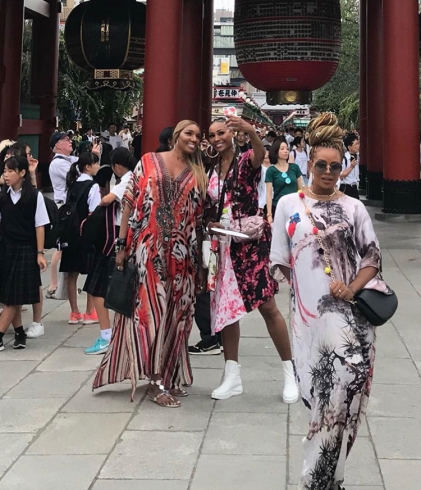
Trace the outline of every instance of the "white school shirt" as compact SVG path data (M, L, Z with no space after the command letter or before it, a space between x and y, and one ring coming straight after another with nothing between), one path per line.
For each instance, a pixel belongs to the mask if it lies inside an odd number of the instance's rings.
M50 223L44 199L41 193L38 192L36 208L35 217L35 227L39 227L44 226ZM21 198L22 188L15 192L12 187L9 187L7 191L10 195L12 201L15 205ZM1 220L1 212L0 214L0 222Z
M122 132L124 133L121 134L122 146L129 150L130 149L130 145L133 140L133 139L130 132L126 133Z
M54 193L54 202L66 202L67 194L66 178L72 164L78 160L78 157L72 156L67 156L60 154L55 154L55 155L49 167L49 173Z
M295 148L292 152L292 156L295 156L295 160L294 164L295 162L299 167L303 176L303 177L307 178L308 162L308 156L306 152L304 150L300 152ZM295 151L295 155L294 154Z
M127 187L129 181L132 175L132 171L129 171L121 177L120 183L116 185L111 189L110 193L114 194L118 203L116 213L115 222L116 226L120 226L122 217L122 209L121 202Z
M266 167L262 165L261 168L261 179L258 185L257 192L258 190L258 205L259 209L263 209L266 205L266 187L265 178L267 170L270 167Z
M91 213L92 213L100 203L101 201L101 196L99 186L98 184L94 184L91 188L89 192L87 201L90 214ZM88 176L90 175L83 173L85 174L81 174L77 179L77 182L82 182L86 181L93 180L92 176Z
M340 180L340 185L344 184L353 185L358 185L359 181L359 163L358 163L345 178ZM348 150L345 154L344 158L346 159L346 165L344 160L342 163L342 172L343 172L350 167L351 163L351 155ZM359 156L357 156L357 161L359 160Z

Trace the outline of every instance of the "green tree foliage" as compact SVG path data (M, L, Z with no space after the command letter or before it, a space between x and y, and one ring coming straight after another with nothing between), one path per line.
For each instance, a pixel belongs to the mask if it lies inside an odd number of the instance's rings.
M341 52L339 65L337 71L330 81L323 87L315 92L313 104L316 108L322 111L332 111L338 114L343 113L349 118L355 107L359 92L359 0L341 0L342 20L342 29ZM351 126L358 123L354 118L355 113L348 122Z
M60 31L59 52L59 71L57 101L57 111L62 129L68 129L74 127L75 120L81 120L84 127L90 125L98 129L101 125L104 129L111 123L120 124L132 114L132 109L140 104L143 93L143 80L135 73L135 89L123 92L116 90L89 91L84 88L90 74L73 64L68 55L65 47L63 31ZM24 33L22 64L21 95L22 102L30 102L30 92L32 37L31 23L26 21Z

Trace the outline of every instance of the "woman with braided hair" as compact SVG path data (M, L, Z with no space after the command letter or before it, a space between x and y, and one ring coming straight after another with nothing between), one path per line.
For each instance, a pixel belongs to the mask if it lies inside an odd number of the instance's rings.
M360 423L361 414L365 412L371 387L375 349L375 329L359 312L351 302L355 294L366 286L385 292L387 287L380 277L381 257L379 246L370 218L363 204L339 192L336 187L342 168L343 149L342 132L333 114L322 114L309 124L311 152L310 163L313 178L312 185L296 193L285 196L279 202L275 219L271 252L272 272L275 276L279 270L291 281L291 316L296 372L304 405L308 409L309 431L304 441L305 455L300 490L340 490L343 481L345 461L354 443Z

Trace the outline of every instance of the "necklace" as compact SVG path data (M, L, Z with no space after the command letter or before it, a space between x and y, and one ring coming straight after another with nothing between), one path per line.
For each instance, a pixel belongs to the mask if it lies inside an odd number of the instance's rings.
M329 198L335 196L337 191L338 190L334 189L333 193L328 195L319 195L313 192L312 188L310 187L308 187L309 192L314 196L318 198Z

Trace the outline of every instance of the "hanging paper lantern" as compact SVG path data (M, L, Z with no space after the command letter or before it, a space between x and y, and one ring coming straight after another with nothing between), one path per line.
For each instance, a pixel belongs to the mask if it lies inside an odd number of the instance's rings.
M284 91L285 102L295 102L294 92L310 92L326 84L334 74L339 63L341 25L340 0L236 0L234 24L234 36L238 66L244 77L251 85L268 93L268 103L275 103L280 97L275 93Z
M81 3L72 10L66 22L64 35L66 47L69 56L76 65L93 73L93 79L88 84L88 88L130 88L133 84L133 71L144 66L145 40L146 6L134 0L91 0L87 2Z

